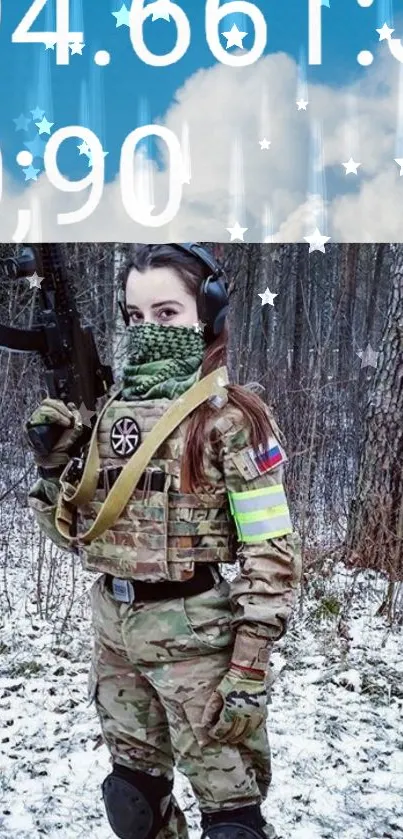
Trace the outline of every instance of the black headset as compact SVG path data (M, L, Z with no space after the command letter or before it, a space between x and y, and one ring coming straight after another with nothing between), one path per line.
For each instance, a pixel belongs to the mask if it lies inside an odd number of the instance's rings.
M170 246L180 250L198 259L208 270L208 275L199 288L197 299L197 305L198 315L201 321L205 326L204 336L207 342L211 341L221 333L229 307L228 280L223 269L207 249L196 243L170 243ZM120 306L126 325L130 321L124 304Z

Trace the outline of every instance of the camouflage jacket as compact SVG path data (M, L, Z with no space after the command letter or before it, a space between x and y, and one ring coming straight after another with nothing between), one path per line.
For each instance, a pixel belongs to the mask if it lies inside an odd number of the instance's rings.
M272 415L273 444L278 443L277 458L260 456L259 467L256 452L252 452L249 428L241 411L229 403L215 411L206 426L206 443L204 451L204 467L207 478L217 499L229 498L229 509L223 512L217 510L215 514L236 522L238 539L231 556L226 548L216 549L216 561L222 562L239 560L239 572L230 583L230 594L234 628L242 627L273 641L281 637L287 629L287 622L294 604L301 575L301 563L298 535L289 524L282 527L283 535L274 535L269 538L253 537L254 525L261 525L262 513L254 511L256 500L271 493L282 495L281 502L285 500L283 483L284 439ZM54 520L59 490L57 480L48 481L41 478L32 488L29 494L29 504L42 528L57 545L69 549L68 545L56 531ZM180 488L178 469L181 461L188 420L184 420L158 451L150 463L151 468L161 468L171 472L171 486L169 491L174 496ZM113 573L117 576L141 576L141 566L126 563L122 574L122 566L110 566L106 552L95 542L95 546L84 559L84 566L87 570ZM138 414L143 411L149 425L144 427L152 427L154 416L170 404L167 399L133 404ZM197 543L207 549L222 543L210 534L198 538ZM253 507L249 525L243 523L242 504ZM171 547L171 554L180 553L183 549ZM106 462L110 462L108 451L104 450ZM252 535L246 536L248 525L252 530ZM196 512L200 520L201 510L197 507ZM105 441L110 436L104 432ZM205 532L200 528L195 533ZM133 547L133 558L137 550Z

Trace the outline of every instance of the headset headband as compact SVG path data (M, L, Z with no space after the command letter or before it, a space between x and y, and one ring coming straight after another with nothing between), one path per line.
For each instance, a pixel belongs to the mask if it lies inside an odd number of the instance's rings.
M218 263L210 252L202 246L196 243L170 243L172 247L182 250L191 255L201 260L205 267L207 267L212 273L214 279L218 279L219 277L223 277L225 273L223 268Z

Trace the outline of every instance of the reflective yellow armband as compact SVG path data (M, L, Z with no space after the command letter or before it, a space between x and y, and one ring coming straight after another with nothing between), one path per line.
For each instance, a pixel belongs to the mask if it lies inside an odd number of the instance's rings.
M231 512L235 521L239 540L243 542L256 542L281 536L293 532L288 505L283 484L280 484L243 492L228 492Z

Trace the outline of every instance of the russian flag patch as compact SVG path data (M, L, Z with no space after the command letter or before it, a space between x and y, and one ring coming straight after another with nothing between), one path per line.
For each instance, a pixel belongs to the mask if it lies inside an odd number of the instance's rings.
M248 450L247 454L250 459L251 463L256 470L255 474L260 475L266 473L288 460L284 450L278 441L274 436L269 436L267 448L261 447L257 450L251 449Z
M257 450L252 448L246 447L240 451L229 455L229 461L236 469L243 479L247 481L257 478L284 463L288 460L286 453L279 441L274 435L269 435L267 446L262 446Z

